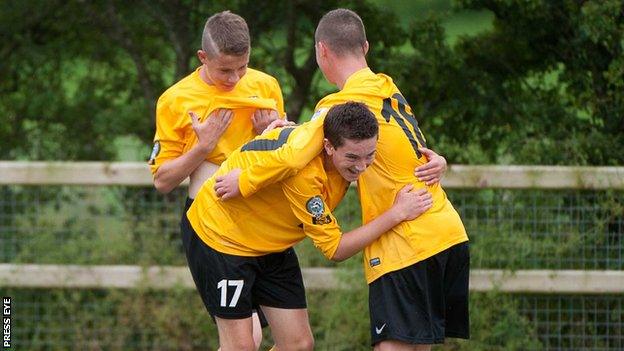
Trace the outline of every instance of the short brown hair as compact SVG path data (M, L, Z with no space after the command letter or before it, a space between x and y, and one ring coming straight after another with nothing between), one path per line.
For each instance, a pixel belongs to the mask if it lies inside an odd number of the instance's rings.
M341 8L333 10L324 15L319 22L315 34L315 42L323 42L327 44L331 50L341 57L347 54L354 54L359 55L365 53L366 37L364 25L360 17L353 11Z
M378 136L379 129L378 122L373 114L365 104L357 102L350 101L345 103L333 106L328 112L323 122L324 137L336 148L340 147L344 144L344 140L348 140L359 141L369 139Z
M250 39L249 30L246 21L240 16L228 11L224 11L212 15L207 21L205 25L202 37L202 50L206 52L209 57L213 58L219 54L223 54L235 56L240 56L249 52L250 48Z

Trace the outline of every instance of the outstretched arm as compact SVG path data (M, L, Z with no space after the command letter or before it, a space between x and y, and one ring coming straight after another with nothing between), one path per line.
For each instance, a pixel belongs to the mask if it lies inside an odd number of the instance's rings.
M284 142L273 150L268 150L264 153L264 157L257 163L237 174L231 172L216 179L215 189L219 187L218 195L224 200L240 196L247 197L260 189L294 175L305 166L316 156L321 152L323 136L322 119L317 119L296 127Z

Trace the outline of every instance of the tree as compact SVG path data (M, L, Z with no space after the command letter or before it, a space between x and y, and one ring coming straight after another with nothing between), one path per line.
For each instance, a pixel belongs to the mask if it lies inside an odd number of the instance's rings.
M459 2L460 9L487 10L494 14L493 30L475 36L462 38L453 48L444 40L444 32L437 19L418 22L410 35L416 53L401 78L417 84L403 84L409 97L433 140L449 151L454 162L490 163L599 164L622 164L624 156L615 150L622 150L624 145L623 62L624 9L621 1L520 1L504 0L492 1L467 0Z
M208 3L191 0L126 2L118 1L66 2L55 0L46 2L9 0L2 3L1 30L4 39L0 45L0 58L4 63L0 70L4 78L0 86L4 122L0 128L0 144L8 153L8 158L45 159L110 159L115 151L111 141L118 135L136 135L147 144L154 135L153 117L156 99L166 88L190 72L198 65L195 54L200 45L204 21L211 14L228 8L248 19L252 36L252 65L277 76L284 86L289 119L298 121L304 107L313 105L321 95L318 86L321 80L316 67L313 38L314 27L324 12L338 6L338 2L281 1L269 2L259 8L255 1L221 1ZM363 1L355 1L345 4L374 18L375 23L382 24L384 18L392 18L391 14ZM388 40L380 36L380 42L392 43L393 37ZM383 28L398 28L392 21Z
M354 9L364 20L371 49L367 58L372 69L394 77L420 121L430 145L446 154L453 163L622 164L624 139L624 103L623 6L620 1L458 0L456 12L468 10L487 11L493 15L493 29L449 43L444 27L445 15L422 18L422 11L412 14L416 20L409 30L402 27L398 18L406 15L368 1L270 1L260 5L250 0L203 2L192 0L164 0L132 2L99 0L86 2L8 0L0 3L0 108L0 145L9 159L111 159L115 151L112 140L120 135L134 135L148 145L154 133L154 110L156 99L165 89L198 66L194 53L199 48L204 21L211 14L228 8L248 19L252 37L251 65L277 77L283 88L289 119L301 122L321 97L335 89L324 82L315 62L313 35L316 23L326 11L340 6Z

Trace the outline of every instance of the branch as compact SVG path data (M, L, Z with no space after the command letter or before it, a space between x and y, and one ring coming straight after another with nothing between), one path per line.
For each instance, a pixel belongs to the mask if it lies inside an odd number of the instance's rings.
M149 76L149 73L145 64L145 61L133 40L126 27L119 18L116 8L112 2L107 2L106 5L105 14L111 25L104 25L103 27L112 38L114 40L118 42L121 46L130 56L137 70L137 74L142 91L147 104L150 106L151 111L155 113L155 96L153 84ZM89 11L94 15L99 17L95 12L89 3Z
M190 32L191 28L190 23L192 10L178 1L173 3L165 1L158 1L156 9L154 6L155 2L144 0L143 3L152 17L164 25L166 31L166 35L173 47L176 57L175 80L179 80L189 72L189 60L193 55L193 51L191 48L190 39L192 36Z

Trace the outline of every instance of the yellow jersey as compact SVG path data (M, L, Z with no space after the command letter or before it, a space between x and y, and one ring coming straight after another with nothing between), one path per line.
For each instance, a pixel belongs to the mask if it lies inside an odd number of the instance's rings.
M206 161L216 164L221 164L231 152L256 136L251 119L255 110L259 108L266 109L275 109L281 117L285 116L283 99L279 85L276 79L262 72L249 68L245 74L232 91L225 92L203 81L200 76L200 67L192 73L169 88L161 95L157 103L156 116L156 131L154 139L154 146L149 162L151 171L154 175L162 163L176 158L189 150L198 142L188 112L193 111L200 117L200 121L204 121L213 111L220 108L231 109L234 113L232 121L219 140L212 152L206 156Z
M427 186L413 175L415 168L426 163L428 159L418 151L418 147L425 146L425 139L412 113L411 109L390 77L383 74L375 74L368 67L350 75L341 91L327 96L317 104L312 121L304 124L293 133L286 146L274 151L271 157L243 171L239 179L239 187L243 196L248 196L271 183L295 173L321 149L323 136L322 121L331 106L351 101L362 102L374 113L379 123L379 139L374 163L358 178L358 188L362 209L363 222L368 223L392 206L397 192L407 184L413 184L415 188L426 188L433 196L433 207L414 220L401 223L380 237L364 249L364 265L365 275L368 283L389 272L398 270L430 257L454 245L469 240L462 222L440 185Z
M323 161L323 156L317 154L297 175L266 187L248 198L239 198L223 201L218 198L214 191L215 178L237 168L244 169L264 159L265 156L285 143L295 127L273 130L247 143L230 155L215 174L202 185L193 203L187 212L188 219L198 236L209 246L217 251L228 254L242 256L257 256L283 251L299 242L307 236L311 238L315 246L328 258L333 257L342 235L339 225L331 212L341 200L350 184L335 170L326 170Z

